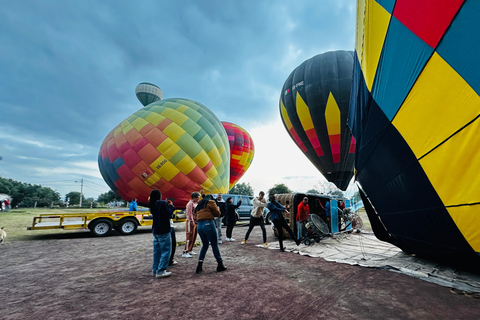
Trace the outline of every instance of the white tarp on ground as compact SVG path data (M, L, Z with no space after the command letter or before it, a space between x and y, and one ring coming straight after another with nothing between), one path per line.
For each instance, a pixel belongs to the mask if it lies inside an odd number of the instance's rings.
M284 240L285 250L313 257L320 257L326 260L353 265L358 265L364 267L380 268L402 273L444 286L468 292L475 292L480 293L480 275L459 270L424 259L419 258L413 255L406 254L397 247L385 242L378 240L373 233L354 233L350 234L339 234L329 238L324 238L318 243L308 246L302 244L297 247L292 240ZM279 249L279 242L272 242L268 244L270 249Z

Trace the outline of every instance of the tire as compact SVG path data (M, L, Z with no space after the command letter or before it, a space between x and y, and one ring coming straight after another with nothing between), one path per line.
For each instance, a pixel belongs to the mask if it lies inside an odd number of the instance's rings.
M111 221L106 219L97 219L99 220L95 220L89 224L89 228L92 233L96 236L100 237L108 235L112 230L113 229L113 225Z
M126 219L122 220L117 229L122 235L129 235L135 233L135 230L136 232L138 226L137 221L136 221L133 219Z
M310 239L305 239L304 242L305 245L309 246L311 243Z
M265 224L268 225L272 223L270 217L270 212L268 213L267 214L265 218Z

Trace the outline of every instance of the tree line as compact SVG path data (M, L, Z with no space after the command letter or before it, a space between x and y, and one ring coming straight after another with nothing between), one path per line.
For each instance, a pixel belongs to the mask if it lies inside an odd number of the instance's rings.
M26 183L6 178L0 177L0 194L6 194L12 198L11 204L12 208L33 207L66 207L68 202L68 206L79 206L81 193L73 191L66 194L65 198L61 199L60 193L49 187L35 184ZM113 201L122 201L120 195L111 190L102 194L96 200L93 198L85 198L82 194L82 207L93 207L102 206Z
M80 196L82 196L82 208L103 206L109 203L114 202L123 201L121 197L115 192L111 190L105 193L99 195L97 199L91 198L86 198L79 192L74 191L67 193L63 200L59 193L49 187L16 181L16 180L0 177L0 193L6 194L13 198L11 204L12 208L21 207L62 207L71 206L78 207L80 203ZM243 195L254 196L254 192L250 183L238 183L228 192L231 194L239 194ZM275 185L266 192L267 196L271 194L293 193L293 191L284 184L281 183ZM342 197L343 193L338 190L332 190L330 194ZM315 189L310 189L305 193L314 193L319 194L322 193Z

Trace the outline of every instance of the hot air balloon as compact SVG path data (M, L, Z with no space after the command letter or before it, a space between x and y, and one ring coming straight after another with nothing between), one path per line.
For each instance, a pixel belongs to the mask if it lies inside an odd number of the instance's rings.
M335 51L317 55L304 62L291 73L285 82L280 98L280 111L283 124L291 137L302 151L328 181L333 182L339 189L346 190L353 174L355 142L347 125L352 77L353 59L353 52L345 51Z
M228 137L230 149L230 180L229 189L231 189L241 178L250 166L254 156L254 144L252 138L245 129L233 123L222 121L222 124L226 131Z
M162 99L162 90L156 85L152 83L147 82L143 82L139 84L138 84L135 90L136 95L138 99L142 104L142 105L146 106L149 104Z
M160 189L163 198L173 198L176 208L184 208L192 192L203 190L206 194L215 193L227 193L229 189L230 158L228 137L220 121L206 106L192 100L182 99L165 99L150 104L134 113L113 129L107 136L101 146L98 159L99 169L106 183L124 199L129 201L134 198L138 198L138 203L146 205L151 189Z
M427 0L421 1L376 1L358 0L355 62L349 123L357 142L355 165L357 181L374 231L378 238L393 243L405 251L435 257L449 257L478 264L480 259L480 176L478 172L480 165L480 118L480 77L480 62L478 58L480 30L480 1Z

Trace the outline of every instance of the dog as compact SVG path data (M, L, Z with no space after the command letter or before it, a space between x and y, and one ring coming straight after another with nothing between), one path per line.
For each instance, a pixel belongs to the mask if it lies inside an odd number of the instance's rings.
M0 230L0 243L2 243L6 237L7 235L7 234L4 230L3 231L4 227L1 227Z

